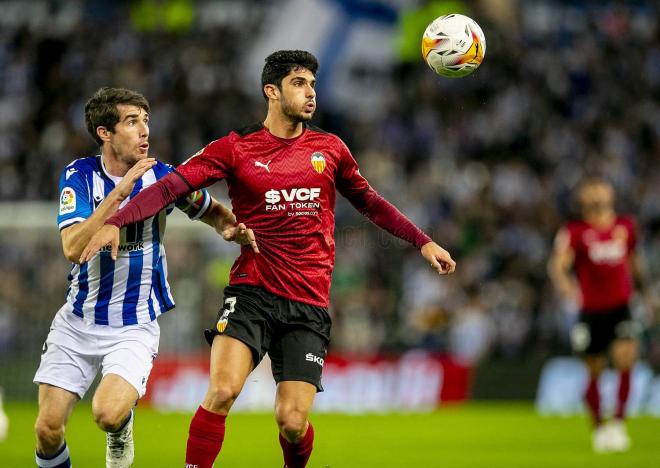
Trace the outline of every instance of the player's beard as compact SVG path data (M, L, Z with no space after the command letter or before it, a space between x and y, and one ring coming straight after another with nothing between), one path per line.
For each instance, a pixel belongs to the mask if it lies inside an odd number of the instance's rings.
M281 111L283 115L293 123L305 122L310 121L313 115L313 112L308 114L304 113L303 110L297 110L292 103L285 99L281 99ZM304 108L305 103L302 107Z

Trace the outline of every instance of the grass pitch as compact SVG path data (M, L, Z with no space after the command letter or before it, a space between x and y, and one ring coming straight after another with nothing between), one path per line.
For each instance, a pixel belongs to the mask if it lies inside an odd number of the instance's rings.
M561 418L538 417L530 404L496 404L474 403L469 405L445 408L430 414L398 414L353 416L333 414L313 414L316 438L315 449L309 464L309 468L374 467L520 468L591 467L660 467L659 421L648 418L635 418L628 423L634 447L626 454L596 455L591 452L588 423L585 417ZM270 414L252 414L238 413L230 416L223 451L215 465L225 467L279 467L283 466L274 420ZM136 451L135 468L182 468L190 414L161 414L144 407L138 407L136 421ZM32 428L36 414L36 405L13 403L5 408L11 421L9 438L0 444L0 467L34 467L34 438ZM68 427L67 436L74 468L104 468L105 437L94 425L89 404L81 404L75 410Z

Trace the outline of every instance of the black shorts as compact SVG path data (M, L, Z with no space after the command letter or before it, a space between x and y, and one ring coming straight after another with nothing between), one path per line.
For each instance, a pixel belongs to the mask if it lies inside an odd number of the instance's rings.
M261 288L245 285L229 286L224 289L223 308L219 311L217 319L212 328L205 330L206 341L212 344L215 335L223 334L240 340L251 349L255 368L267 353L269 354L273 376L276 382L287 381L302 381L314 384L319 392L323 391L321 383L321 376L330 336L331 322L327 309L283 298L270 293Z
M571 342L575 352L589 355L606 353L614 340L627 338L634 339L639 335L638 325L632 319L628 304L610 310L590 311L582 311L578 321L571 331Z

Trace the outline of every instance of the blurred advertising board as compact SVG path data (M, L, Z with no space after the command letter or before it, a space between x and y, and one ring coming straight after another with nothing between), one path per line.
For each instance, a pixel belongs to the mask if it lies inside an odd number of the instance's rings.
M556 415L567 416L584 412L583 395L587 382L587 369L579 359L571 357L557 357L547 361L542 370L536 398L536 406L537 412L543 415ZM660 376L654 374L649 365L644 362L638 362L631 375L631 389L627 404L627 413L632 416L643 414L660 417ZM599 380L599 388L602 401L601 405L606 415L614 412L619 379L617 373L611 369L607 369L601 376Z
M363 357L330 355L325 359L323 377L324 391L317 396L315 403L315 411L360 413L402 411L406 412L429 411L446 402L459 402L468 399L471 374L471 369L447 356L412 351L397 356L377 357ZM187 355L183 356L160 356L155 360L149 381L148 389L143 401L162 411L194 411L202 400L207 389L209 360L208 355ZM275 386L270 369L270 362L267 357L248 377L245 386L233 408L234 411L270 411L273 407Z

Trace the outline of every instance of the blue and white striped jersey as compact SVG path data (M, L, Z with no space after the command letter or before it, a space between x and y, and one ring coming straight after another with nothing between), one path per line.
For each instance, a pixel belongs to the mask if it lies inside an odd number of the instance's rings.
M116 261L112 260L109 247L99 252L88 262L82 265L74 264L68 277L70 284L67 294L67 302L74 314L96 324L107 325L115 327L149 322L175 306L167 280L167 266L163 240L166 217L173 209L173 204L153 217L121 229L120 245ZM75 160L62 171L59 187L60 192L58 224L60 230L86 220L112 190L121 178L108 174L99 155ZM176 206L184 211L192 220L200 217L208 210L212 199L206 190L199 190L176 202ZM151 185L173 170L172 166L158 162L136 182L130 197L123 201L122 206L143 189Z

